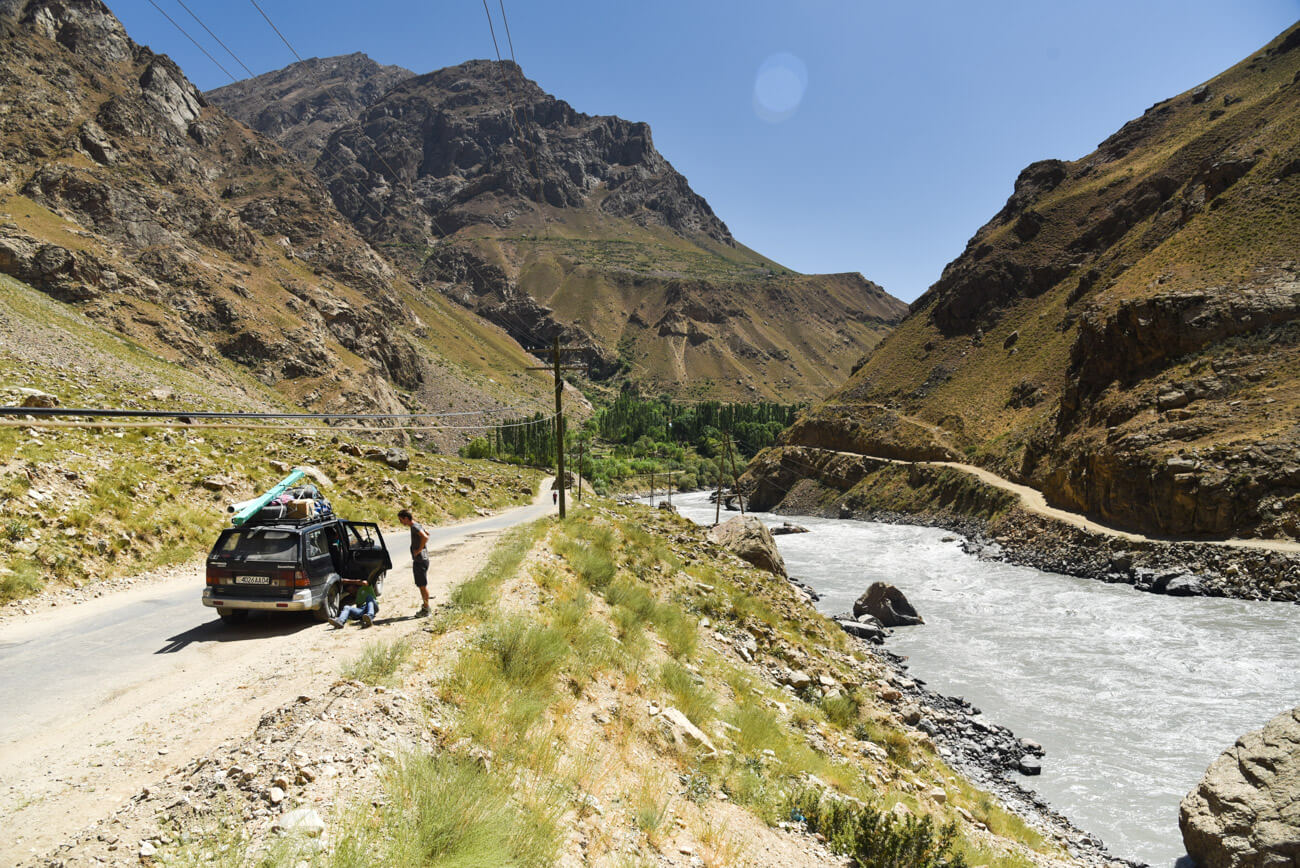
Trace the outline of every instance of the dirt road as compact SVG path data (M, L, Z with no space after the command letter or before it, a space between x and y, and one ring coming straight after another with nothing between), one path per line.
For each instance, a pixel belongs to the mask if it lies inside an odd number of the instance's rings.
M420 600L411 580L408 531L385 535L393 559L375 628L336 630L309 615L252 616L241 625L227 626L199 602L204 583L202 563L179 571L176 578L0 624L0 693L5 707L0 717L0 814L9 818L7 835L0 837L0 864L14 864L50 849L157 778L235 734L247 733L265 711L338 676L341 667L373 639L391 639L420 628L424 621L413 617ZM430 529L430 593L435 602L446 599L452 587L478 569L500 531L554 512L548 479L533 504L472 522Z
M952 461L907 461L839 450L818 449L822 451L846 456L863 457L890 464L930 466L952 468L972 475L984 483L1016 495L1022 508L1028 511L1090 532L1133 541L1150 542L1180 542L1220 546L1230 548L1253 549L1291 553L1300 552L1300 541L1251 538L1208 539L1150 537L1101 524L1083 514L1051 506L1042 492L1029 486L1016 483L978 466Z

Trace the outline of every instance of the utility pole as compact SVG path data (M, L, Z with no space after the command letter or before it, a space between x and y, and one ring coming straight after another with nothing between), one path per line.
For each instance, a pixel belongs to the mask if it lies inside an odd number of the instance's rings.
M722 503L722 483L724 463L721 454L718 457L718 469L716 499L715 518L715 525L720 524L720 514ZM726 442L724 434L724 444Z
M562 401L563 389L563 381L561 373L561 366L559 337L557 333L554 339L553 348L553 359L556 419L558 490L558 496L559 518L564 519L566 515L566 499L564 449L564 421Z
M565 423L562 400L564 383L561 371L567 369L587 370L585 365L561 365L561 356L562 352L578 352L581 348L561 348L558 332L553 341L552 352L552 364L547 366L531 367L526 370L548 370L554 373L555 408L556 459L558 478L558 496L559 518L566 518L565 455Z
M649 472L650 478L650 490L649 505L653 507L654 506L655 486L654 471L653 469Z
M577 499L581 502L582 496L583 460L585 442L579 437L578 444L578 453L577 476L578 480Z
M745 513L744 495L740 492L738 483L739 477L737 470L735 459L735 454L731 438L728 435L727 444L727 449L730 461L733 479L733 489L739 501L742 517Z

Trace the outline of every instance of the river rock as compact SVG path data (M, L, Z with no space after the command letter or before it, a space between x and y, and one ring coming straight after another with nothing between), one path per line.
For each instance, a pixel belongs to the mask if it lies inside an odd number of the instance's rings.
M739 516L717 525L709 531L708 539L712 542L726 548L753 565L783 577L787 576L785 565L771 533L761 521L751 516Z
M877 644L883 644L884 640L888 634L874 619L866 623L856 619L837 619L835 623L850 635Z
M1243 736L1212 763L1197 787L1180 804L1180 825L1186 850L1201 868L1283 868L1300 864L1300 707L1274 717L1261 729Z
M1181 573L1157 581L1155 589L1173 596L1192 596L1199 595L1202 591L1201 581L1196 575L1189 573Z
M1030 755L1024 755L1018 762L1017 767L1021 774L1028 776L1033 776L1040 775L1042 770L1041 761L1037 758Z
M856 619L865 614L873 616L885 627L893 627L923 624L923 619L898 588L883 582L875 582L868 589L854 604L853 613Z
M770 531L774 536L779 535L809 533L809 529L805 527L797 525L787 521L780 525L771 527Z

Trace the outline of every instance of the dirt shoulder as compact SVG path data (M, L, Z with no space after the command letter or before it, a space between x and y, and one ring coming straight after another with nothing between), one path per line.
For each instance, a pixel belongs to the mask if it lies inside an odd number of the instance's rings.
M16 695L9 703L13 721L0 742L6 761L0 767L0 812L11 818L13 833L0 841L0 863L13 864L51 850L92 819L107 814L150 782L206 753L233 734L248 734L262 715L301 694L315 692L338 677L342 666L374 638L394 639L419 631L426 621L412 617L420 601L410 577L409 557L396 553L375 628L363 632L359 627L337 631L308 615L252 619L231 628L221 624L197 602L204 575L200 565L140 580L120 593L104 593L79 605L55 606L32 617L8 621L0 627L0 649L11 659L50 637L77 630L79 625L102 632L99 651L78 646L89 671L101 665L114 686L104 693L92 682L76 705L65 699L53 715ZM475 533L472 526L431 549L430 595L436 601L446 601L453 587L478 570L500 530ZM172 610L180 613L177 630L160 629L157 619ZM544 485L535 505L549 505L549 487ZM22 732L26 715L35 723Z

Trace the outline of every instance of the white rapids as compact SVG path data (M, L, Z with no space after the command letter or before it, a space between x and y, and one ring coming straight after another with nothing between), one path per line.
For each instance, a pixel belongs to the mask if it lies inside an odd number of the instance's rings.
M897 585L925 618L925 626L896 629L885 647L908 657L910 671L939 692L965 697L983 710L985 717L1045 746L1042 776L1020 779L1080 827L1099 836L1113 853L1166 868L1184 855L1178 824L1178 801L1195 786L1211 761L1239 737L1300 701L1300 608L1292 604L1204 598L1175 598L1139 592L1131 588L978 559L963 552L956 535L937 528L758 514L769 526L792 519L812 532L776 537L789 572L822 595L817 607L826 614L843 613L874 580ZM679 512L701 524L712 524L715 509L703 492L673 497Z

